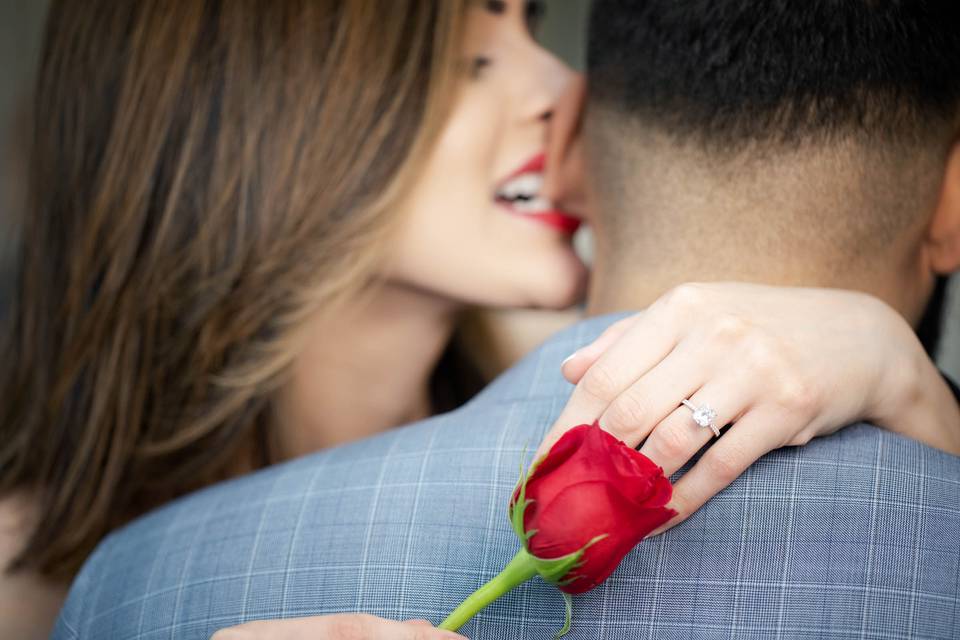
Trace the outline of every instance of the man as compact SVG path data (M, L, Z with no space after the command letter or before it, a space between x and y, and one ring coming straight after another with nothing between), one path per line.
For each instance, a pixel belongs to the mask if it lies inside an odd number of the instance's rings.
M592 89L585 130L592 189L597 202L598 257L589 306L594 313L645 306L668 288L688 280L733 280L857 288L880 296L914 322L919 319L936 275L957 269L960 258L960 39L948 2L708 0L596 1L591 26L590 67ZM248 620L362 610L393 619L424 617L437 621L508 562L518 544L504 513L525 450L536 445L570 393L558 371L565 356L603 332L618 316L600 316L553 338L462 410L360 443L311 456L199 493L146 517L103 543L77 579L54 633L55 638L208 637L214 630ZM746 471L734 484L676 528L639 546L603 586L576 600L572 638L755 637L957 637L960 515L960 459L868 426L857 425L803 447L777 450ZM560 625L562 604L555 590L537 579L497 602L463 630L472 638L545 638Z

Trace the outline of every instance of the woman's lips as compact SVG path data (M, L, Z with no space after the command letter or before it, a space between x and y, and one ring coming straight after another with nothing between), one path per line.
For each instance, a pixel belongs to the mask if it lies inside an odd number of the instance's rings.
M582 221L563 212L559 211L550 211L536 214L519 214L546 225L554 228L568 235L572 235L578 230L581 225Z
M539 196L542 185L546 159L545 154L541 153L536 155L502 181L495 198L496 202L510 213L543 224L568 235L575 233L581 224L581 220L557 208L549 201Z
M511 180L521 175L529 173L536 173L541 174L544 172L546 165L546 154L542 152L531 158L522 166L507 177L504 182Z

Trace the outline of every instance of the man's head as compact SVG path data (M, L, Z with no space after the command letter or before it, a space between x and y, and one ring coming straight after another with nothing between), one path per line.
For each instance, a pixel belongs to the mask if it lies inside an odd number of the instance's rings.
M856 288L881 295L914 321L919 317L936 275L960 268L960 9L953 0L595 0L590 30L588 66L590 88L585 131L591 189L597 209L597 269L595 306L601 308L646 302L617 292L646 289L648 297L679 281L729 279Z

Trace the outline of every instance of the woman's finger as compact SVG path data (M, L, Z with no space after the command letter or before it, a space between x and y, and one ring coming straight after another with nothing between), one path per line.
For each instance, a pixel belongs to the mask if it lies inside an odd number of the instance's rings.
M566 430L574 426L597 420L614 399L644 374L654 367L670 353L676 344L675 333L660 315L648 312L638 319L587 371L574 389L570 399L559 417L545 437L538 451L538 456L546 452Z
M589 344L579 349L564 360L561 364L561 371L564 377L572 384L577 384L589 368L630 329L634 326L642 314L635 314L616 322L606 329L599 337Z
M782 435L785 431L783 422L791 417L771 412L750 411L729 428L701 457L694 466L675 483L672 500L668 506L676 511L678 515L650 535L658 535L683 521L742 474L746 469L764 455L784 444Z
M539 458L568 428L596 420L616 397L670 354L690 329L700 327L697 333L699 341L728 343L728 323L711 321L702 311L709 308L709 293L703 285L687 284L675 287L662 296L645 311L637 315L632 325L602 353L580 378L569 401L558 419L547 433L537 453ZM680 379L682 385L689 386L689 380ZM686 392L696 390L695 386ZM567 367L575 366L568 362Z
M692 458L696 453L717 436L713 428L701 426L696 419L705 420L710 417L708 411L715 413L711 423L719 430L734 422L747 411L755 396L754 387L747 381L734 377L725 380L708 382L687 400L689 406L681 404L652 430L639 451L662 467L666 476L671 476Z
M602 428L632 447L638 447L657 425L675 411L682 402L705 384L706 373L700 366L700 349L693 341L683 341L665 358L626 389L618 394L600 416L599 423Z

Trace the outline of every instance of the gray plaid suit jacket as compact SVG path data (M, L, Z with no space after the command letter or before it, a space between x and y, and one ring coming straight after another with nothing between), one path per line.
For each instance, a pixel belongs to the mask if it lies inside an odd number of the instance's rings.
M53 634L53 639L206 639L218 628L255 619L360 611L395 619L424 618L437 622L506 563L519 546L505 513L521 465L564 405L571 388L558 373L561 360L606 328L617 316L590 319L554 337L460 410L351 445L292 461L191 495L134 522L102 543L77 577ZM960 638L960 459L867 425L856 425L802 448L787 448L768 455L683 524L638 546L603 586L574 600L574 623L569 638ZM495 603L461 630L472 639L549 639L563 621L563 601L555 589L536 578Z

